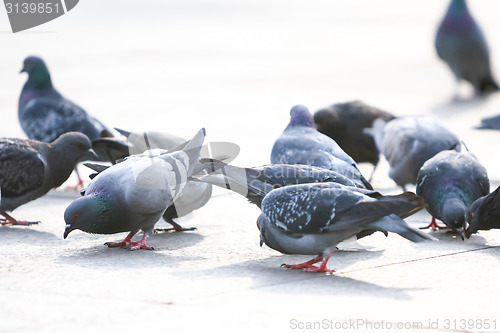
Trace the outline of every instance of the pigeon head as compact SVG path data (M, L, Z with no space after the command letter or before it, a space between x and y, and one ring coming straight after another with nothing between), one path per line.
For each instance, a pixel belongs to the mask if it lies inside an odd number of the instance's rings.
M69 132L62 135L57 139L52 142L53 149L62 154L63 154L67 161L72 161L77 162L81 160L93 160L97 159L97 154L93 151L91 142L87 136L79 132Z
M25 59L23 63L23 67L20 73L27 72L29 77L27 84L35 88L48 88L52 87L50 75L47 67L45 63L41 58L34 56L30 56Z
M467 220L468 226L464 231L465 236L468 240L472 234L477 232L479 229L479 210L480 208L483 204L485 200L485 197L480 197L482 198L477 199L469 208L467 215Z
M466 217L467 210L464 202L457 198L453 198L445 201L443 207L443 211L444 221L447 226L460 232L461 232L465 229Z
M64 239L74 230L78 229L90 233L99 233L106 234L113 233L112 229L108 229L111 223L112 219L110 215L110 210L106 196L92 195L86 195L76 200L68 206L64 214L64 219L66 223L66 227L63 235Z
M291 108L290 114L291 118L289 123L287 127L287 129L298 126L303 126L315 128L313 117L310 112L308 108L302 105L297 105Z

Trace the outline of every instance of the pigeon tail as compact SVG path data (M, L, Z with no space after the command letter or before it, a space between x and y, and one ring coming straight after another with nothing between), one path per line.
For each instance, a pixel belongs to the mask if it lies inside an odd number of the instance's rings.
M478 92L483 95L486 94L492 93L498 91L500 89L498 85L494 80L494 79L490 77L485 79L484 79L479 82Z
M396 233L405 238L411 241L416 242L422 242L428 240L436 241L437 239L411 226L406 222L395 214L391 214L377 221L370 224L369 227L374 227L374 229L382 229L387 231Z
M261 171L255 169L232 166L220 161L213 159L200 159L201 163L209 173L209 174L197 178L198 180L212 184L220 187L225 188L247 197L248 192L250 191L263 198L268 193L275 187L258 179L261 173Z
M192 175L199 161L198 161L203 144L206 134L205 128L201 128L197 133L192 139L188 141L182 149L183 152L186 153L189 159L189 166L187 172L188 176Z

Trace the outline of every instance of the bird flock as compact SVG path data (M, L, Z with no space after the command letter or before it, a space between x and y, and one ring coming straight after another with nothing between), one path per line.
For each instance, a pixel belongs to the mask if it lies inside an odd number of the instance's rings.
M21 126L29 139L0 138L0 212L2 225L31 225L39 223L14 219L9 213L18 207L42 196L64 183L81 161L95 172L80 197L69 205L64 214L65 224L64 239L74 230L100 234L129 233L122 241L105 243L110 247L153 250L147 243L161 217L177 232L192 230L179 225L174 220L204 206L210 200L213 185L238 193L261 210L257 220L261 244L285 254L314 255L314 259L298 264L283 264L284 268L315 272L333 272L326 266L338 244L353 237L362 238L377 232L397 234L413 242L436 241L432 234L409 225L404 219L425 208L433 216L428 228L447 229L464 239L481 230L500 228L500 188L491 193L487 170L457 136L435 120L424 117L400 117L357 101L335 104L312 113L304 105L294 105L290 111L290 121L273 145L269 164L255 167L240 167L229 164L239 152L238 145L227 143L205 143L206 129L199 129L189 141L166 133L151 132L135 133L120 129L111 130L76 104L67 99L54 88L47 65L40 57L30 56L24 60L22 71L29 75L19 98L18 116ZM464 80L472 85L477 96L500 90L491 72L488 46L484 35L468 10L465 0L452 0L437 32L435 43L437 54L450 68L457 81ZM390 165L389 176L403 191L397 195L383 195L371 186L372 175L366 180L356 163L368 162L377 167L381 154ZM491 118L482 120L482 128L500 128L500 119ZM406 190L409 184L416 184L416 194ZM134 236L142 230L142 239L134 241ZM438 226L436 219L442 221L445 226Z

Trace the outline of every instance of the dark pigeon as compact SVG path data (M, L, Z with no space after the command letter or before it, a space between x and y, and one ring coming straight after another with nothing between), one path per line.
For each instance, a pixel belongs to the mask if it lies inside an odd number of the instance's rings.
M43 196L53 188L59 187L70 175L78 161L82 159L97 158L91 147L91 141L84 135L76 131L62 135L51 143L46 143L34 140L0 138L0 188L1 192L0 213L7 219L1 224L24 225L30 225L34 222L18 221L6 213L24 204Z
M302 164L320 167L337 172L350 178L362 179L367 188L372 188L370 184L362 175L353 159L347 154L342 149L333 139L317 131L315 127L312 115L306 107L301 105L296 105L291 109L290 114L291 118L288 125L282 134L274 143L271 154L271 164Z
M110 247L123 247L131 250L146 249L153 249L147 245L147 241L153 230L155 224L186 187L188 177L192 175L199 162L199 156L205 136L205 130L201 129L195 136L182 150L155 156L148 153L140 155L133 155L101 172L91 181L85 192L84 196L74 201L66 210L64 216L66 223L64 238L73 230L78 229L89 233L110 234L129 231L129 235L122 241L105 243ZM143 238L136 243L131 239L139 230L143 230Z
M475 156L468 152L443 151L427 161L423 166L418 174L416 193L423 198L427 205L427 209L433 218L431 223L427 228L437 228L436 219L443 221L448 228L458 232L462 236L466 220L467 210L475 200L489 193L489 181L486 169L480 164Z
M468 238L479 230L500 229L500 186L495 191L476 200L470 205L467 216L468 227L465 231L465 236Z
M91 116L79 106L62 96L54 87L52 83L50 74L46 65L42 59L34 56L30 56L25 59L22 71L28 73L28 79L23 88L19 100L18 115L21 126L28 138L44 142L52 142L61 135L68 132L80 132L88 136L91 141L103 137L110 137L114 135L100 122ZM107 160L103 152L97 151L101 160Z
M435 47L438 55L450 68L457 80L465 80L472 84L477 95L498 91L499 87L492 75L490 64L490 60L489 49L483 32L470 13L465 0L452 0L444 17L438 29L435 41Z
M373 128L367 131L374 136L377 145L379 149L389 163L390 167L389 175L399 187L400 186L405 190L407 184L416 184L417 176L420 169L425 162L441 151L446 150L461 150L461 143L457 136L437 122L431 119L423 117L402 117L393 120L387 123L380 119L375 120Z
M374 172L379 162L379 157L380 153L372 136L366 133L364 129L372 127L374 121L380 118L387 122L394 119L395 116L387 112L368 105L360 101L349 102L334 104L318 111L314 114L314 118L318 131L328 136L337 142L342 149L358 163L367 162L374 165Z
M262 212L257 221L261 234L261 242L282 253L291 254L318 255L315 259L296 265L282 265L287 268L316 272L332 272L327 267L327 263L337 244L356 235L360 237L366 236L376 231L387 232L394 232L412 241L417 242L434 239L434 238L410 226L402 219L418 211L424 207L423 201L414 194L409 192L394 196L384 196L374 191L352 187L330 182L324 183L293 185L272 190L264 199L261 206ZM313 265L321 261L320 267Z
M257 205L260 209L263 198L273 189L296 184L332 182L354 187L365 188L364 184L359 180L351 179L333 171L317 167L306 165L273 164L250 168L245 168L229 165L223 162L211 159L203 159L199 161L204 165L209 174L198 176L195 179L228 189L244 196L252 203Z

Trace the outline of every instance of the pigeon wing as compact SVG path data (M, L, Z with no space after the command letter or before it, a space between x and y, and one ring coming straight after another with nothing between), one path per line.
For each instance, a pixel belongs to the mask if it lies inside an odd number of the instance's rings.
M30 146L14 140L0 142L0 183L1 195L4 197L16 197L38 189L43 185L45 177L45 165L43 160L37 150Z

